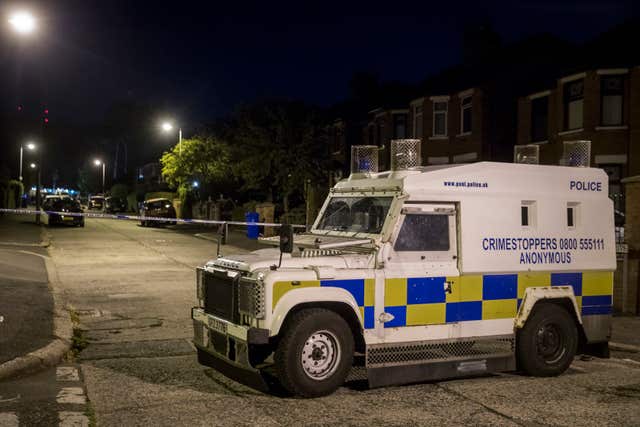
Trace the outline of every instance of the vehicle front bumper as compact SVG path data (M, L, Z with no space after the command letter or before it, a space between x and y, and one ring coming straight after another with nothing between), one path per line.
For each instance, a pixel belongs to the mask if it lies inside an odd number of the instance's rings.
M251 345L267 344L269 340L269 330L237 325L212 315L205 313L202 308L194 307L192 311L192 316L194 331L193 343L199 351L199 362L212 367L232 379L260 390L266 390L268 387L259 370L251 365L249 356Z

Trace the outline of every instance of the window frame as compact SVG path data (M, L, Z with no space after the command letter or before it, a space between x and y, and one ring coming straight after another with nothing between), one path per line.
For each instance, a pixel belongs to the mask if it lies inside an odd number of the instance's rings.
M432 100L432 137L448 137L448 113L449 105L447 100ZM444 126L443 133L436 133L436 116L443 115L444 117ZM436 110L436 104L444 104L444 110Z
M536 228L537 224L536 211L536 201L530 200L522 200L520 206L520 226L525 229ZM524 214L526 208L527 213L526 220L526 225L524 222Z
M412 202L405 202L400 210L400 216L395 226L390 242L391 256L389 260L392 264L399 263L419 263L424 264L425 262L450 263L457 266L458 252L457 232L456 229L457 225L456 216L457 214L456 205L452 203L446 203L440 204L436 202L432 204L423 203L411 201ZM449 249L445 251L429 251L425 250L411 251L396 251L395 248L396 241L408 215L444 215L448 216Z
M625 100L625 76L620 74L606 74L604 75L600 75L600 118L599 122L601 127L609 127L624 126L625 122L624 114ZM604 100L606 96L620 96L621 101L620 104L620 121L617 123L605 123L604 121L605 105ZM609 94L605 94L605 82L608 80L620 80L620 86L619 93Z
M584 128L584 86L585 80L583 76L563 83L562 92L563 98L563 114L564 118L563 123L563 131L572 131ZM581 102L581 109L580 124L574 127L570 127L570 114L571 104L575 102ZM573 95L573 99L571 99L571 86L577 84L581 84L581 93L579 97L577 95Z
M460 97L460 135L468 135L472 133L473 127L473 94L469 94ZM464 119L466 110L470 110L469 115L469 129L465 131L465 121ZM466 100L469 100L468 104L464 104Z
M421 99L414 101L410 104L411 108L411 137L420 140L424 139L424 101L422 97ZM420 129L420 135L418 135L418 126Z

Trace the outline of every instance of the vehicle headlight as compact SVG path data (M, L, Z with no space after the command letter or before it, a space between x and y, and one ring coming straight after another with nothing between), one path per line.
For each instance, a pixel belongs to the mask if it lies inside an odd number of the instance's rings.
M265 316L265 298L264 275L263 273L259 273L255 279L243 277L239 280L238 293L238 307L239 313L245 315L258 319L263 319Z

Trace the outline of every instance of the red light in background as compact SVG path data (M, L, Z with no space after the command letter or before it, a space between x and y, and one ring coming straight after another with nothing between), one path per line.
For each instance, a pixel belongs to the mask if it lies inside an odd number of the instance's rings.
M22 111L23 110L23 106L22 105L18 105L17 108L18 111Z
M45 115L48 115L49 114L49 110L47 109L45 109L44 112Z
M44 123L49 123L49 119L45 117L44 119Z

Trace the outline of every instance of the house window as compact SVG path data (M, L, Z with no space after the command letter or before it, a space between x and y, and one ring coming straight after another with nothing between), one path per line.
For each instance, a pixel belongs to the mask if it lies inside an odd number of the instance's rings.
M580 79L566 83L564 84L564 126L565 130L581 129L583 125L584 80Z
M433 102L433 136L447 136L447 122L448 104L445 100L445 102Z
M423 135L423 105L414 106L413 111L413 137L417 139L422 139Z
M624 85L622 76L603 76L601 79L601 126L619 126L623 124L623 89Z
M536 98L531 101L531 142L537 142L546 141L548 138L548 97L545 96Z
M449 230L449 215L436 214L420 215L413 214L406 216L394 245L395 251L448 251L450 247Z
M402 139L406 138L407 130L407 114L394 114L393 116L394 124L393 122L394 136L393 134L394 139Z
M471 133L472 129L472 96L468 96L461 99L461 134Z

